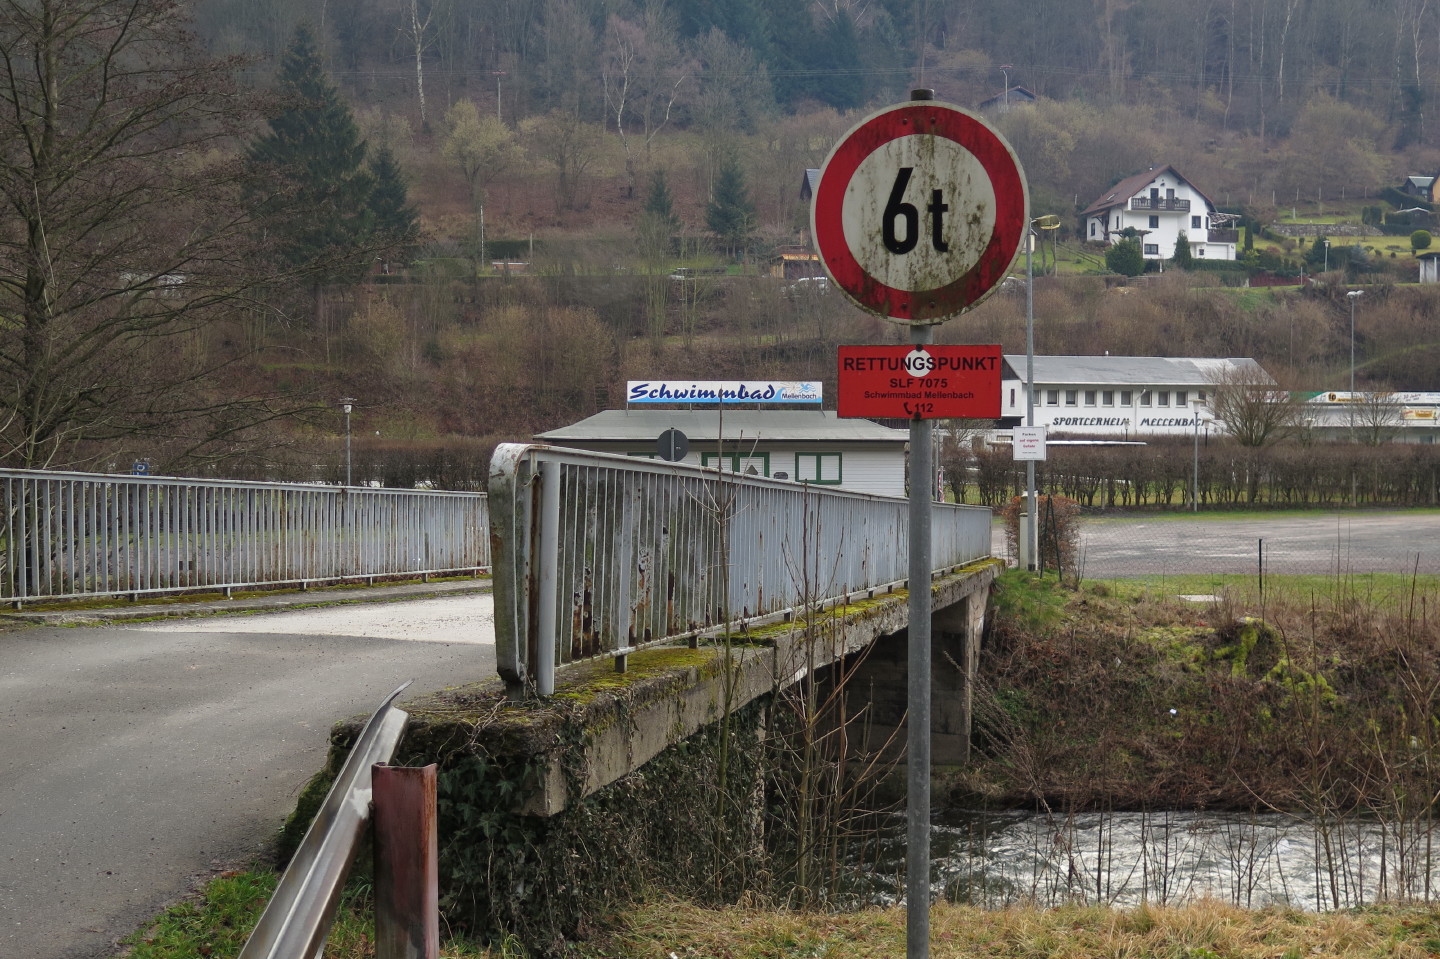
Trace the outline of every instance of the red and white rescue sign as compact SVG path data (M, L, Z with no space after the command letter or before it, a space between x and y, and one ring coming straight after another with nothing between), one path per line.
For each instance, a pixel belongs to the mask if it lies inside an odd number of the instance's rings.
M998 419L1001 413L1002 348L998 345L946 345L900 346L839 346L838 394L837 409L839 417Z

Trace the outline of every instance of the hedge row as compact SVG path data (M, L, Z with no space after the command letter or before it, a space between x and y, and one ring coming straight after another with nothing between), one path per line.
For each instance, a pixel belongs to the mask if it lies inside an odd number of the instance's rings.
M1086 508L1188 508L1198 463L1199 505L1224 508L1253 506L1320 507L1348 505L1402 507L1440 505L1440 446L1391 443L1379 446L1334 443L1246 448L1213 436L1196 444L1193 440L1159 439L1142 446L1108 447L1093 446L1051 447L1046 461L1037 463L1036 480L1040 493L1068 497ZM1015 462L1008 448L977 453L970 479L981 503L998 509L1025 489L1025 464Z

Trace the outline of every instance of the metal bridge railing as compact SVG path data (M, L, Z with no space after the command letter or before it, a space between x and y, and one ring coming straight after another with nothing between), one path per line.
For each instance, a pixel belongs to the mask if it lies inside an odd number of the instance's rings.
M376 576L422 575L489 567L489 519L485 494L318 486L0 469L0 503L5 511L0 549L0 600L12 603L100 595L153 593L198 589L231 589Z
M553 692L555 668L599 656L619 656L646 644L674 640L718 627L830 600L904 580L908 573L908 500L613 455L520 444L502 444L491 461L490 496L495 542L494 590L497 666L512 691ZM933 566L940 570L990 555L990 510L937 504L932 511Z

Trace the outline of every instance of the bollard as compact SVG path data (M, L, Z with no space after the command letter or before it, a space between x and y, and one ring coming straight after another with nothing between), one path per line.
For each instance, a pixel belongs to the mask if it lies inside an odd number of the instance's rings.
M372 767L375 873L376 959L438 959L438 842L436 817L437 765L416 768L394 767L381 763Z

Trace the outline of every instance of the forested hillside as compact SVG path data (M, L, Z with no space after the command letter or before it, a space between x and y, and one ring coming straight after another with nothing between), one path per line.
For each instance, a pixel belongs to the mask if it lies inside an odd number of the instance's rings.
M124 4L39 0L56 18L9 17L0 38L22 77L2 96L5 115L53 117L65 150L34 149L31 120L4 121L9 142L26 145L0 173L10 221L2 243L14 282L0 285L0 312L28 318L0 329L15 388L0 396L6 464L111 468L149 457L158 471L334 478L341 425L337 400L354 396L357 456L394 481L474 473L490 444L561 424L616 403L626 377L701 376L832 378L836 343L895 340L901 332L830 296L791 296L764 272L775 250L808 239L803 177L858 117L922 84L970 108L1017 86L1039 96L1034 106L991 114L1026 165L1034 214L1059 213L1070 269L1038 282L1036 312L1041 352L1251 355L1295 388L1334 388L1348 364L1350 316L1341 284L1369 284L1356 318L1357 385L1438 390L1434 294L1413 286L1415 260L1353 241L1323 247L1278 237L1261 254L1280 272L1332 273L1303 293L1223 290L1217 273L1175 271L1118 289L1100 279L1104 261L1073 243L1074 214L1123 177L1168 162L1256 232L1279 217L1359 223L1406 174L1440 171L1440 125L1430 121L1440 52L1440 10L1424 0L1099 1L1052 4L721 0L598 3L593 0L195 0L195 50L164 40L182 24L164 0L134 0L144 15L117 19ZM58 102L26 64L109 62L114 31L150 31L144 55L116 61L142 124L86 110L98 75L77 68ZM942 327L938 338L1023 348L1023 297L1001 295ZM666 276L681 264L715 272L683 283Z

